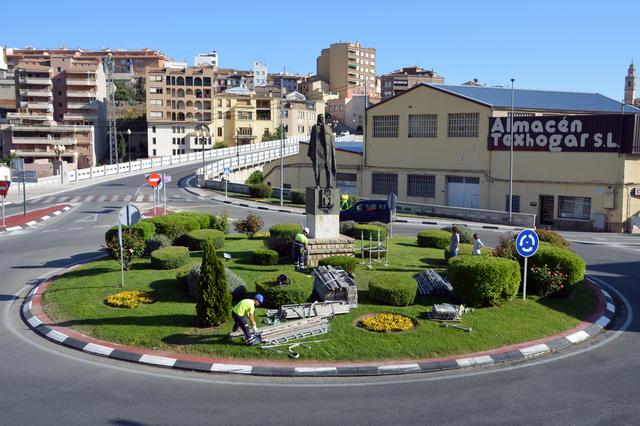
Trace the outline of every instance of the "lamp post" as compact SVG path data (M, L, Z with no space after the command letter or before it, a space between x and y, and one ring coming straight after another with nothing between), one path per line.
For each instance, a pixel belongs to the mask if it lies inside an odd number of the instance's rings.
M509 222L511 223L512 219L513 197L513 161L514 149L513 136L514 102L514 83L515 79L511 78L511 106L510 129L510 150L509 173L509 204L508 208L509 216Z
M131 171L131 142L130 137L131 139L131 133L132 133L130 129L127 129L127 137L128 153L129 171L130 173Z
M57 165L56 163L58 173L60 174L61 180L61 184L64 184L64 170L62 156L66 150L65 146L61 144L56 144L58 145L54 145L54 153L56 154L57 158Z
M284 99L285 95L284 82L284 72L280 81L281 85L280 113L280 206L282 207L284 203L284 138Z
M196 137L196 141L199 141L202 145L202 178L201 187L204 188L206 179L205 160L205 142L209 139L210 135L210 130L208 126L204 124L198 124L195 129Z

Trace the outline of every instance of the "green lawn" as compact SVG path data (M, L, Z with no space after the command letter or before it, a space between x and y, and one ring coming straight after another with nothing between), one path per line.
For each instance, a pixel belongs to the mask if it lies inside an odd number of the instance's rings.
M228 197L238 198L244 200L257 202L275 205L280 205L280 198L271 197L269 198L254 198L247 194L235 192L228 191ZM285 198L283 201L283 205L294 207L304 207L304 204L296 204ZM219 194L225 195L225 191L213 190Z
M331 319L329 334L320 337L329 341L311 345L311 351L300 346L301 359L364 361L379 359L407 359L468 353L539 338L571 328L593 311L596 302L595 295L583 285L572 298L543 300L531 295L525 304L518 298L498 308L483 308L464 314L462 324L473 329L472 333L440 327L439 323L425 320L424 316L430 306L440 300L419 297L414 305L402 308L382 306L368 301L368 280L375 274L414 274L426 268L445 269L442 250L418 247L413 237L396 237L390 247L389 267L375 262L372 270L358 264L355 274L359 292L360 306L349 314ZM286 355L244 345L239 341L230 342L225 338L232 326L230 322L216 329L195 327L195 307L186 294L177 289L174 271L151 270L148 258L135 261L131 271L125 273L126 288L148 291L157 303L130 310L107 307L103 302L108 295L120 291L120 270L118 262L111 260L97 261L68 273L54 282L43 296L44 306L50 317L63 325L102 340L154 349L224 357L286 359ZM291 265L261 266L248 264L244 250L263 245L261 240L249 241L244 236L230 235L222 250L233 257L225 264L245 280L250 291L255 291L255 280L267 278L281 273L296 274ZM382 311L401 313L416 319L418 324L414 331L396 334L384 334L368 332L354 326L358 317L369 313ZM200 252L192 254L194 264L199 263ZM259 322L266 310L258 309ZM313 279L308 278L310 287Z

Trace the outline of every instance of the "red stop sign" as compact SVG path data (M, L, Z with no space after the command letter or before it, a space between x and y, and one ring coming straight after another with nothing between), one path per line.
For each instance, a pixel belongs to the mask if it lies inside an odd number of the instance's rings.
M148 175L147 180L150 186L155 187L156 187L160 184L161 180L161 176L159 174L155 173L150 173L152 174Z
M7 195L11 181L0 181L0 195L4 197L5 196Z

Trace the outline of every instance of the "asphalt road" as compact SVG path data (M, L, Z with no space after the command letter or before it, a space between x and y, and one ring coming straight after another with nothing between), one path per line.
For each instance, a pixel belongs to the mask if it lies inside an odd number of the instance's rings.
M528 363L428 375L344 379L294 380L198 374L130 364L91 356L50 343L31 332L19 318L19 294L24 293L25 287L40 277L97 254L106 228L115 223L117 211L123 203L105 202L81 203L67 214L50 220L42 228L0 236L0 308L3 324L0 330L0 411L3 424L114 424L118 425L235 424L426 424L638 424L640 387L639 320L626 316L639 305L640 239L626 235L564 234L574 242L574 249L587 260L589 272L612 286L621 315L614 326L625 331L609 331L596 340L567 351ZM177 184L180 178L190 176L192 166L172 170L173 180L167 191L174 209L204 209L217 213L227 210L232 217L242 217L249 209L222 205L188 195ZM131 195L150 192L139 175L72 191L68 195ZM298 220L299 216L260 211L267 225ZM393 228L397 234L414 235L422 226L399 224ZM482 239L489 245L495 244L500 232L482 232ZM624 309L625 299L631 309Z

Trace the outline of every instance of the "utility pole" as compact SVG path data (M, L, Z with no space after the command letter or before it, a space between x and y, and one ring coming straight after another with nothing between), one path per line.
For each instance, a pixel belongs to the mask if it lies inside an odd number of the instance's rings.
M514 147L513 138L514 102L514 83L515 79L511 78L511 106L510 129L510 150L509 173L509 204L508 208L509 216L509 222L511 223L512 219L513 195L513 163Z
M107 115L108 129L109 151L109 158L110 164L118 164L118 153L117 130L115 104L115 82L114 77L115 65L113 57L110 52L103 60L103 66L106 74L107 94Z
M280 137L281 141L280 146L280 206L283 207L284 179L284 166L283 162L284 152L284 75L286 72L286 68L285 66L281 80L281 91L280 114Z

